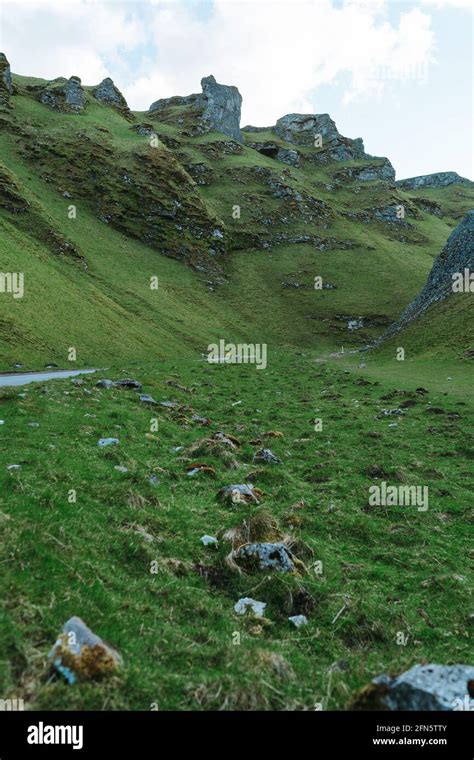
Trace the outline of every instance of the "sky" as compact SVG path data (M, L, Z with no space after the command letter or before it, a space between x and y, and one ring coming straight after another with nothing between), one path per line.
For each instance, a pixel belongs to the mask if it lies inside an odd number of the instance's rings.
M156 99L200 91L200 79L212 73L220 83L237 85L243 97L242 125L268 126L287 113L329 113L344 136L363 138L367 152L390 158L399 179L439 171L454 171L473 180L473 0L247 0L0 0L0 50L6 54L15 73L46 78L79 75L85 85L93 85L110 75L133 110L146 110Z

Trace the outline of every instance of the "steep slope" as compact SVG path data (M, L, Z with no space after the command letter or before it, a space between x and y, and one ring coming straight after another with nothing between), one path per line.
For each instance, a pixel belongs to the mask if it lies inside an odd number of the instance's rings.
M469 294L474 292L473 272L474 268L474 211L470 211L452 233L442 251L436 258L425 286L418 295L409 305L394 325L390 327L382 338L388 337L401 330L414 320L418 319L422 314L434 304L447 298L452 298L462 293Z
M406 191L397 187L389 160L368 155L361 140L342 137L328 115L286 115L272 128L248 128L235 132L240 116L240 93L208 77L203 80L203 94L156 101L146 113L131 113L120 92L111 80L85 88L78 77L48 81L10 75L7 59L3 59L3 105L0 111L0 233L3 241L0 267L5 272L24 272L25 296L17 300L5 294L0 325L2 369L17 361L38 366L48 360L64 364L68 346L78 346L78 362L101 364L113 357L165 356L201 352L218 337L327 351L342 344L362 345L379 336L418 292L432 264L433 252L442 245L460 217L474 204L473 184ZM150 289L151 278L159 278L159 291Z

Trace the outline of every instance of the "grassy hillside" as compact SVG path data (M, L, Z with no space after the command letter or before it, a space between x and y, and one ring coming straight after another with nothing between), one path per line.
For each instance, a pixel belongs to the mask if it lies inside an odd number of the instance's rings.
M346 174L357 162L318 167L308 161L299 168L291 167L213 133L190 138L181 125L152 121L161 143L151 148L149 137L139 135L132 127L150 121L147 114L135 114L135 124L88 94L88 105L83 115L58 113L37 102L28 88L41 82L17 76L13 107L1 115L0 145L3 165L0 203L1 269L25 272L25 298L4 297L0 324L1 370L18 361L31 368L52 361L67 367L67 348L76 347L78 366L108 363L113 357L134 358L165 357L203 350L218 337L242 339L328 350L341 344L362 345L382 332L419 290L435 257L459 216L472 205L474 194L468 187L435 196L443 211L442 219L415 206L412 196L379 181L355 182ZM364 213L396 202L406 204L408 226L364 218ZM348 319L364 317L364 328L355 333L347 330ZM314 290L314 277L320 276L332 289ZM150 290L150 277L159 277L159 290ZM240 218L232 218L235 205L240 206ZM252 140L265 140L266 134L252 135ZM173 199L183 200L177 214ZM76 218L70 218L71 203L76 208ZM303 158L311 149L300 147ZM309 242L291 242L309 236ZM277 138L283 148L292 146ZM213 236L216 228L224 238Z
M472 408L472 321L469 296L446 300L375 351L357 351L383 333L423 286L433 261L462 215L473 206L474 192L467 186L405 193L384 180L358 181L357 172L368 165L381 166L381 158L317 165L311 148L300 146L301 166L288 165L217 133L194 135L189 109L172 106L160 120L148 113L122 114L97 102L88 88L84 114L53 112L35 98L41 80L16 76L11 108L0 110L0 271L24 273L25 297L0 294L0 372L20 362L27 371L53 362L63 368L101 367L100 374L0 390L0 651L0 695L24 698L29 709L346 709L375 674L399 672L420 661L451 663L469 661L468 550ZM123 655L124 667L112 678L69 685L49 673L47 656L65 620L76 614ZM297 561L298 573L239 572L228 558L230 528L236 541L284 541ZM268 344L268 367L209 364L202 354L217 341ZM429 488L429 508L370 505L369 487L383 483ZM222 486L247 483L263 491L262 504L224 504L216 498ZM157 402L173 402L176 406L145 405L133 390L97 388L97 378L136 378ZM264 619L237 616L233 607L242 596L267 603ZM295 147L270 133L246 134L247 143L274 142L282 149ZM269 446L282 462L268 465L253 459L260 448ZM211 438L220 431L235 437L233 447ZM309 623L297 629L287 618L302 613ZM212 469L189 476L187 469L196 461ZM388 212L398 205L406 212L401 224ZM200 542L205 533L218 538L218 548ZM119 444L100 449L98 440L117 437ZM405 361L396 361L399 346L405 347ZM158 136L158 146L149 143L152 129Z

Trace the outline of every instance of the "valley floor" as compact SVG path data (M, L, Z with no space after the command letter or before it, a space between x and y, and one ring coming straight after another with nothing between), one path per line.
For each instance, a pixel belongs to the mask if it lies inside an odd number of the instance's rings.
M243 365L211 365L198 355L152 365L137 361L82 378L82 385L70 379L0 390L0 580L3 596L0 617L0 694L24 699L28 709L168 710L348 709L356 693L380 672L397 673L421 661L452 663L469 661L468 552L469 511L473 502L468 472L472 455L467 438L474 414L463 373L433 371L432 363L397 365L365 354L317 363L317 355L288 348L270 352L266 371ZM123 655L124 666L113 678L69 685L47 672L47 655L65 621L76 614ZM299 574L238 572L225 561L231 549L222 532L243 525L254 540L286 540L301 564ZM368 488L383 484L428 487L430 506L372 506ZM224 504L215 498L222 486L249 482L264 493L262 505ZM136 379L157 402L174 401L175 407L146 405L132 389L96 387L99 377ZM235 614L233 605L243 596L267 603L263 620ZM254 453L265 446L281 459L281 464L254 463ZM236 450L208 442L218 430L236 437ZM215 472L188 476L185 469L194 462L207 463ZM309 624L296 629L287 618L305 614ZM201 543L204 534L219 537L218 547ZM98 440L115 437L120 443L100 449Z

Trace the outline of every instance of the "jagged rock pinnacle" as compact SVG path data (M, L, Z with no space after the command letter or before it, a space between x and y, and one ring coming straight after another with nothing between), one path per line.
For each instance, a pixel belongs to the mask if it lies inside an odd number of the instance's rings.
M13 87L10 66L5 54L0 52L0 104L9 104L10 96L13 92Z

